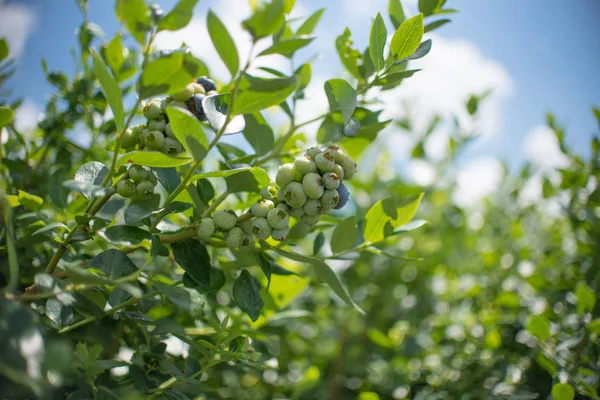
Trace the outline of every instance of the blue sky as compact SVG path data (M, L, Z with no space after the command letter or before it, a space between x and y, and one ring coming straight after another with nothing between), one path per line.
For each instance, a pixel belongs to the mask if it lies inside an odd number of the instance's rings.
M399 89L398 93L384 98L388 102L405 101L413 96L420 97L425 108L416 107L415 111L419 116L439 110L428 108L431 104L453 111L458 108L469 91L482 91L491 86L495 94L490 100L480 126L483 138L467 155L468 159L476 160L493 156L518 166L525 158L546 162L555 156L554 144L543 128L545 112L553 111L568 129L567 141L579 151L587 153L589 139L599 131L590 111L591 105L600 106L600 75L597 71L600 64L600 2L593 0L566 1L562 0L494 1L448 0L447 6L461 11L450 16L453 21L436 31L430 61L424 60L422 78ZM19 70L10 83L14 96L26 98L26 106L21 115L22 123L32 122L52 89L45 82L40 65L40 57L45 57L50 68L74 72L70 49L77 45L75 32L82 19L74 0L43 1L39 0L18 1L0 0L0 36L7 36L16 54ZM331 0L316 32L319 39L298 56L307 59L319 51L323 57L314 64L315 101L304 108L307 113L323 106L322 81L340 75L343 71L334 48L335 37L348 25L352 31L355 42L361 49L366 46L372 19L379 10L384 16L391 35L391 26L387 18L387 0ZM243 53L246 39L238 24L248 10L247 0L201 0L196 9L195 23L184 33L164 36L158 43L164 47L177 47L184 38L200 57L205 55L217 76L224 79L228 77L223 66L216 57L203 26L206 10L211 6L227 24ZM114 2L109 0L90 0L90 18L103 28L109 40L118 28L113 12ZM296 15L305 17L324 3L314 0L298 0ZM416 0L405 0L403 4L410 14L416 13ZM174 1L157 1L163 8L169 9ZM406 148L408 142L398 141L395 145Z

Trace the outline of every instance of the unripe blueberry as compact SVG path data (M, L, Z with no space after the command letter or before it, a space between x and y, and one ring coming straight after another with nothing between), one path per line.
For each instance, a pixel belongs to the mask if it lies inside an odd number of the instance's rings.
M131 129L133 133L136 137L140 135L143 130L146 129L146 125L144 124L140 124L133 126Z
M159 131L164 132L166 126L166 122L163 120L153 120L155 121L150 121L148 124L148 129L150 129L152 131Z
M270 225L273 229L285 229L289 224L289 216L287 212L283 210L279 209L273 209L268 212L267 216L267 220Z
M169 102L169 106L172 107L178 107L184 109L188 109L187 104L184 102L178 101L172 100L174 101Z
M303 208L304 210L306 215L312 216L317 215L320 213L322 208L321 201L317 199L310 199L304 204Z
M150 132L151 131L147 128L145 129L143 129L141 133L137 136L137 140L140 147L146 146L145 145L145 140L148 135Z
M158 181L156 177L152 171L150 170L145 171L147 172L146 179L152 183L155 187L157 185Z
M274 240L278 241L282 241L286 240L287 237L289 232L289 228L287 227L283 229L276 229L272 230L271 236Z
M165 138L162 132L158 131L151 131L145 138L145 145L149 148L153 150L160 150L164 144L165 142Z
M118 194L124 197L128 198L133 196L135 192L135 182L131 179L125 179L127 180L122 180L117 183L117 190Z
M154 186L151 182L147 180L143 180L136 185L135 194L136 192L136 198L142 200L149 199L152 195L154 192Z
M334 159L335 162L338 163L345 157L345 153L342 151L340 147L336 145L332 145L325 150L325 152L330 154Z
M130 150L134 148L137 144L137 140L135 134L134 134L132 129L125 129L123 132L123 136L122 140L121 147L126 150Z
M251 210L252 214L256 217L266 217L270 210L271 210L275 207L273 202L269 200L263 199L256 202L252 205Z
M195 94L186 102L186 107L191 113L195 115L198 120L202 121L206 121L206 115L203 109L202 101L206 96L199 94Z
M207 217L199 221L197 228L197 234L200 239L207 239L211 237L214 233L216 228L214 220L211 218Z
M312 147L306 151L306 156L309 156L313 161L317 155L321 153L321 151L320 149L315 147Z
M276 199L281 202L286 201L285 198L285 191L283 188L279 190L278 191L276 195Z
M278 190L277 190L275 186L271 185L262 190L261 192L261 196L265 199L269 200L273 200L276 198Z
M338 164L336 163L332 172L336 174L340 180L341 182L344 178L344 171L342 167Z
M339 196L339 200L338 204L333 209L338 210L345 206L349 199L349 192L347 188L344 184L341 184L339 188L337 190Z
M148 120L152 120L157 118L162 115L162 111L160 101L155 100L151 100L144 106L143 111L144 117L148 119Z
M280 166L277 172L276 177L276 183L282 188L287 187L290 183L294 181L295 175L296 173L294 165L290 163L287 163Z
M169 97L162 99L160 103L161 105L161 110L164 115L166 115L167 111L166 111L169 104L171 100L171 98L167 98Z
M252 228L253 233L258 239L262 240L266 240L271 234L272 228L266 218L254 218Z
M138 183L146 179L147 173L147 171L141 166L137 165L133 165L129 168L128 173L129 177Z
M326 189L336 190L339 186L341 182L341 180L338 176L338 175L333 172L328 172L322 175L322 181Z
M249 219L242 222L238 222L238 224L246 234L251 235L253 234L252 228L253 224L253 219Z
M167 136L171 138L176 139L176 135L174 133L172 129L172 127L170 123L167 123L165 127L165 132Z
M177 155L183 152L183 148L180 142L177 140L170 137L166 137L162 149L161 147L161 152L168 155L173 155L171 156Z
M227 246L228 247L232 249L240 247L242 243L242 237L243 233L242 229L236 226L232 228L232 229L228 231L227 236L225 242Z
M309 173L316 172L317 168L315 164L312 160L312 159L306 156L302 156L295 159L294 164L296 171L303 175L305 175Z
M288 213L291 217L300 218L305 214L304 208L302 207L298 208L291 208Z
M219 210L214 213L213 218L214 221L217 226L225 230L232 229L237 223L237 217L235 213L231 210Z
M197 83L201 85L207 92L213 90L217 90L215 82L211 79L205 76L203 76L197 79Z
M322 208L327 211L333 209L339 204L340 198L338 193L337 190L333 190L327 189L324 193L320 200L321 202Z
M297 182L291 182L286 188L283 195L285 199L289 206L293 208L297 208L301 207L305 204L307 200L307 196L305 192L301 183Z
M320 220L321 216L319 215L310 216L306 214L302 217L301 222L309 226L313 226L317 224Z
M248 247L253 245L255 241L254 236L255 235L245 233L242 233L241 247Z
M355 174L357 165L356 164L349 156L344 156L344 157L340 162L340 164L344 171L344 179L350 180Z
M190 99L195 92L194 88L195 87L190 84L188 84L179 92L172 95L171 97L175 100L184 102Z
M309 173L304 176L302 181L302 185L303 189L307 196L311 199L318 199L322 196L325 189L320 175L316 173Z
M287 203L283 202L282 202L278 204L277 205L275 208L283 210L289 213L290 208L291 209Z
M206 91L203 86L196 82L192 82L191 84L194 90L194 94L206 94Z
M333 170L335 162L332 156L328 153L321 153L316 156L314 160L317 167L322 173L334 171Z

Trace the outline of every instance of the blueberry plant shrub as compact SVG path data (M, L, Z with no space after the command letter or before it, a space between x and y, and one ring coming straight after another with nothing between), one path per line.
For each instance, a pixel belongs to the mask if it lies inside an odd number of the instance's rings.
M387 29L381 13L374 19L367 50L356 50L347 29L335 42L348 79L328 79L322 88L330 105L321 115L296 115L296 105L304 100L311 77L311 62L300 64L290 76L271 68L263 68L270 78L250 75L253 62L264 55L279 54L293 62L296 52L316 39L312 35L324 9L298 21L288 18L295 1L258 2L243 25L253 44L246 62L241 64L237 47L219 17L209 9L206 21L211 41L232 77L228 82L215 82L203 61L185 48L157 51L153 45L158 35L186 27L198 0L180 0L169 13L142 0L116 0L115 11L123 29L108 41L89 16L87 0L78 1L84 19L78 31L77 71L73 77L53 70L42 60L42 68L55 91L46 104L44 116L33 132L19 132L12 121L19 104L3 98L0 119L2 130L1 253L0 282L4 288L0 300L0 387L5 398L165 398L169 399L230 397L232 379L247 387L257 383L259 373L276 371L271 361L280 351L269 348L282 322L309 317L311 311L293 307L295 298L327 286L340 306L364 314L330 265L334 260L369 253L388 254L378 249L386 239L406 230L423 196L418 190L376 199L366 214L355 215L349 210L358 157L392 121L379 118L383 106L367 99L372 90L392 90L415 72L407 69L409 61L427 55L432 40L421 41L425 30L423 13L407 18L399 2L391 1L390 16L394 31L390 46L386 49ZM269 379L258 384L249 398L299 395L293 384L276 385ZM288 118L279 135L262 114L270 107ZM253 150L248 153L220 140L226 135L243 135ZM183 355L166 352L169 339L189 346ZM11 77L11 62L2 64L0 84ZM66 132L91 137L91 145L83 146ZM313 122L321 123L315 138L302 130ZM6 59L9 50L4 40L0 42L0 60ZM424 13L443 13L439 4ZM261 52L254 49L260 43L268 43Z

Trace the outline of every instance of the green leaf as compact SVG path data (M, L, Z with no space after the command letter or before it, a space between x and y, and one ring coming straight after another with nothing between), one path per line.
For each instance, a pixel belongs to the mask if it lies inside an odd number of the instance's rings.
M192 204L178 201L173 201L165 210L164 208L164 212L163 216L164 216L175 213L180 213L185 211L189 209L194 206Z
M151 235L149 232L134 226L124 225L115 225L109 227L105 229L105 234L108 239L114 243L125 244L138 244L145 240L151 240Z
M173 304L178 310L188 313L193 316L198 316L202 314L203 302L201 295L199 292L194 289L175 287L156 282L155 284L169 302Z
M444 2L444 0L419 0L418 6L420 11L424 16L428 16L437 13Z
M336 38L336 49L341 61L349 73L359 80L361 77L358 65L360 60L361 56L360 52L352 47L353 41L350 39L351 35L351 31L347 27L343 34Z
M144 219L152 214L158 207L160 201L160 197L157 193L150 198L150 199L133 203L126 207L124 211L124 219L127 225L133 225L137 224Z
M194 175L190 178L190 183L200 179L226 177L230 176L247 171L251 171L252 167L244 167L240 168L227 170L221 170L198 174Z
M573 400L575 395L574 389L567 383L556 383L552 388L552 395L555 400Z
M313 245L313 256L316 256L321 250L325 242L325 236L323 232L319 232L315 238Z
M235 43L231 37L226 27L218 17L212 10L209 10L207 16L207 26L210 37L217 52L232 76L232 79L236 75L239 68L239 55Z
M202 161L208 152L208 143L202 126L199 120L192 114L190 112L179 107L167 107L167 114L174 134L184 147L193 157L197 161Z
M587 327L590 331L591 332L597 335L600 334L600 318L593 320L588 323Z
M259 317L264 304L260 294L260 282L255 278L246 270L242 270L241 274L234 283L232 293L233 291L233 297L240 309L247 314L254 323Z
M181 179L179 174L175 168L151 168L157 177L158 180L167 191L170 195L180 185Z
M43 233L50 232L56 229L57 228L68 230L68 227L64 224L59 222L56 222L49 224L39 229L31 234L32 236L35 235Z
M333 254L336 254L346 250L350 249L356 241L358 234L358 229L355 215L345 219L338 223L332 235L331 242L331 247Z
M116 15L120 22L123 23L134 38L140 45L144 45L145 33L151 28L151 13L149 8L146 4L144 0L116 0Z
M206 287L211 287L211 270L210 257L204 244L200 241L192 239L188 239L177 242L171 244L173 255L177 264L183 268L194 281Z
M103 164L99 162L95 161L91 161L86 163L79 167L75 174L74 179L75 181L85 183L89 183L95 185L101 185L108 173L108 168Z
M121 132L124 128L125 121L124 120L124 112L120 88L104 62L98 53L93 48L91 51L94 61L94 71L96 76L99 81L103 91L114 115L114 120L118 131Z
M160 19L157 28L158 31L166 30L175 31L183 28L188 25L192 18L194 9L199 0L179 0L175 7L168 13Z
M5 106L1 106L0 109L0 128L5 126L7 125L13 120L14 116L14 111L10 108Z
M112 283L110 280L100 276L86 269L82 268L75 264L68 263L64 265L64 269L68 274L69 278L72 282L94 284L108 284Z
M396 30L406 19L405 15L404 10L400 1L401 0L389 0L388 7L388 11L392 24Z
M393 341L385 334L378 329L374 328L370 328L367 332L367 337L375 344L380 347L388 349L393 349L395 346Z
M270 286L271 281L272 267L270 260L265 257L264 254L260 253L258 257L259 261L259 265L262 271L266 277L267 279L267 286L266 291L268 291Z
M174 167L189 164L192 160L192 158L182 155L174 157L155 151L132 151L134 152L126 153L118 159L118 166L120 166L129 163L136 164L144 166L164 168L165 167Z
M419 46L424 32L423 21L423 14L419 14L403 22L401 26L397 29L392 38L390 49L391 55L397 59L403 59L413 54Z
M542 315L534 315L529 317L527 325L527 329L530 333L541 341L544 341L551 336L550 329L550 321L546 316Z
M424 26L424 33L426 33L434 30L446 24L447 23L452 22L448 19L443 19L435 21L434 21Z
M206 69L201 61L193 57L187 48L183 48L168 52L162 52L157 56L152 58L143 68L138 84L138 91L141 98L146 98L163 94L171 94L179 91L193 80L202 74Z
M115 36L106 46L102 45L102 54L108 65L112 70L118 80L119 76L119 72L125 60L121 33L119 31Z
M387 37L387 31L382 17L380 13L378 13L372 25L370 35L369 50L371 61L372 61L376 71L380 70L385 66L385 62L383 52Z
M420 44L413 54L403 59L396 61L395 64L398 64L405 61L418 59L423 57L428 54L431 49L432 45L432 41L433 40L429 39Z
M291 58L296 51L306 46L311 43L314 39L314 37L297 37L278 41L280 42L275 43L270 47L262 51L258 56L262 56L274 54L280 54L286 57Z
M44 201L40 196L33 195L21 190L18 190L18 199L20 204L33 211L38 211L41 207Z
M245 114L246 128L243 132L245 138L253 148L257 155L263 155L273 149L274 143L274 134L272 129L261 114L262 113L256 112L254 114Z
M284 10L285 6L283 0L273 0L269 3L262 3L256 10L251 17L242 22L242 26L251 33L255 41L270 35L278 31L285 22Z
M370 208L365 217L364 232L365 243L378 243L394 233L394 229L406 224L412 220L417 210L424 193L419 194L404 201L400 201L394 197L390 197L386 199L379 201Z
M585 282L581 281L577 283L575 290L575 295L577 299L577 309L579 314L582 314L586 312L592 312L595 306L596 300L596 296L593 290L585 283Z
M48 318L52 321L57 329L60 329L69 324L72 320L74 315L72 308L64 305L58 300L55 298L51 298L46 301L45 306L45 313Z
M225 178L228 192L232 193L243 192L259 192L270 183L270 177L264 170L258 167L253 167L251 168L232 175L230 175Z
M323 7L315 12L303 22L296 32L297 35L309 35L313 32L321 17L325 10Z
M250 114L281 103L284 101L293 93L297 86L297 76L285 78L269 79L258 78L245 74L240 84L240 92L236 98L233 107L233 114Z
M357 95L355 90L348 81L341 79L332 79L325 82L324 87L330 107L331 112L340 111L341 113L345 124L347 124L352 116L357 104Z
M309 84L311 80L312 76L312 68L310 63L305 63L296 70L294 74L298 77L298 89L296 90L301 90L307 87Z
M137 269L135 265L124 252L114 249L110 249L99 254L88 262L89 265L104 272L109 279L116 279L135 272Z
M0 38L0 62L4 60L8 56L9 52L9 48L6 40L2 38L1 40Z

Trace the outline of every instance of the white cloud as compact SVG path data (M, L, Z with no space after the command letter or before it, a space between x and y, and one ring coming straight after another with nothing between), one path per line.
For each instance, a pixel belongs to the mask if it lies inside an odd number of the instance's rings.
M39 106L32 99L26 98L21 105L16 111L14 124L17 129L20 133L25 134L32 129L35 128L40 119L42 115L42 112Z
M23 52L25 45L30 34L35 25L36 19L36 15L34 9L22 4L8 3L4 0L0 0L0 38L5 38L8 42L10 54L9 58L14 59L18 59Z
M473 207L478 205L481 200L498 189L503 175L503 169L501 164L497 159L485 157L476 159L468 163L458 172L456 181L457 185L453 195L453 199L456 204L462 207Z
M548 170L561 167L568 165L568 159L560 150L559 144L553 132L549 127L540 125L533 128L525 137L523 141L523 150L525 158L536 166L543 170Z

